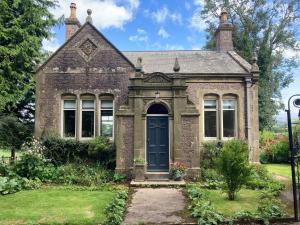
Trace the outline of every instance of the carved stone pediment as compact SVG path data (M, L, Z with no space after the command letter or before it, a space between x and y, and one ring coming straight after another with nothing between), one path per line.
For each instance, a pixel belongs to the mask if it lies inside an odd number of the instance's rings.
M170 83L171 81L171 79L167 76L162 73L154 73L150 75L144 79L144 82L147 83Z

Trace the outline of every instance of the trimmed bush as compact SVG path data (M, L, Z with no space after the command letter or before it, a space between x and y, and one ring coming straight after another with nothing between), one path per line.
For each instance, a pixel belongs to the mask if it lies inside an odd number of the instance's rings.
M236 194L247 181L251 171L248 160L248 146L244 141L240 140L232 140L224 143L224 145L220 157L217 162L218 168L219 173L224 177L224 181L225 183L224 188L228 195L229 200L234 200Z
M51 135L43 137L42 142L42 143L45 148L43 152L44 157L52 161L54 164L59 165L71 163L80 163L84 161L87 161L88 157L88 144L83 142L80 142L76 140L72 139L64 139L58 136L54 135Z
M43 152L44 157L51 160L54 164L58 165L62 165L72 163L80 164L81 163L99 163L107 168L113 169L115 166L115 150L114 145L110 142L108 138L99 136L91 140L86 142L82 142L72 139L64 139L58 136L54 135L50 135L42 138L42 142L45 148Z
M115 161L116 153L114 145L113 145L107 137L99 136L97 136L97 137L91 140L87 143L88 145L88 154L91 159L94 159L99 162L107 168L111 169L115 168Z

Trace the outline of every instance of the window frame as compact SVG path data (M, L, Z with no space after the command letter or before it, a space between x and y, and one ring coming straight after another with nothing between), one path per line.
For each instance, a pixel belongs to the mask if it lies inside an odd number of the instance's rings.
M231 96L224 96L222 99L222 104L221 115L222 119L221 134L222 140L230 140L234 139L238 137L238 111L238 101L237 97ZM232 137L224 137L224 111L234 111L234 136ZM224 100L233 100L235 103L235 108L233 109L224 109Z
M68 95L70 96L63 96L61 99L61 133L61 137L65 139L76 139L77 135L77 123L78 117L77 108L77 104L78 102L76 96ZM65 127L64 125L65 121L65 118L64 111L71 111L71 110L73 111L74 109L75 113L75 133L74 137L67 137L64 135L64 131ZM71 101L69 100L75 101L75 108L73 109L65 109L64 104L65 101Z
M206 96L204 96L203 101L203 135L204 140L208 141L211 140L218 140L220 136L219 127L220 127L219 116L219 100L218 96L210 95ZM207 137L205 134L205 112L208 112L206 111L215 112L216 112L216 137ZM205 101L209 101L212 100L216 101L216 108L214 109L205 109Z
M115 101L113 97L111 96L106 96L104 95L99 97L99 116L98 127L99 125L98 131L100 136L102 136L101 130L102 126L102 120L101 116L102 112L102 101L112 101L112 114L113 120L112 133L112 137L106 137L111 141L115 140L114 139L115 133L114 135L115 127ZM111 110L109 109L103 109L106 110Z
M92 139L96 137L96 105L96 99L93 97L81 96L80 100L80 104L79 108L80 112L79 127L80 127L79 132L79 139L82 140L88 140ZM94 129L93 136L89 137L82 137L82 112L83 112L86 111L94 112ZM92 109L83 109L83 101L87 101L86 100L95 102L94 103L94 108Z

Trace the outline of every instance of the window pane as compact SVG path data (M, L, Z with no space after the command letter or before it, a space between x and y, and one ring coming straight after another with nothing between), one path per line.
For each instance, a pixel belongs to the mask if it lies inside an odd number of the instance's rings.
M102 110L101 113L101 135L103 136L112 137L113 135L113 111L111 110Z
M76 101L74 100L64 100L64 109L75 109L76 107Z
M110 100L101 100L101 108L104 109L113 109L113 102Z
M236 101L234 100L223 100L223 109L235 109L235 105Z
M205 137L217 137L217 121L216 112L214 111L205 111Z
M82 137L93 137L94 135L94 112L92 111L83 111L82 114Z
M82 109L94 109L94 100L83 100L82 103Z
M113 121L102 121L101 128L101 136L112 137L113 135L112 136L113 126Z
M207 109L216 109L216 103L217 105L216 100L205 100L204 103L204 108Z
M64 132L63 130L64 137L75 137L75 110L64 110Z
M223 113L223 136L226 137L234 137L235 135L235 110L224 110Z

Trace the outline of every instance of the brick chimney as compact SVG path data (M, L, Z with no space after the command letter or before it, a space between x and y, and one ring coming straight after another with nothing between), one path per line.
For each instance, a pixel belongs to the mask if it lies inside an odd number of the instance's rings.
M229 23L228 22L228 13L225 8L223 8L220 17L220 23L215 35L216 39L216 50L219 52L223 52L232 51L233 49L232 32L233 28L231 24Z
M81 25L79 21L76 16L76 5L75 3L71 3L70 6L70 17L65 19L65 25L66 29L65 38L66 42L81 26Z

